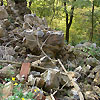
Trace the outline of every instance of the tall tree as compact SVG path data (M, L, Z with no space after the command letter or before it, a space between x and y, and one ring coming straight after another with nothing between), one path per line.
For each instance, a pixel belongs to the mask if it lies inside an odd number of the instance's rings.
M67 9L66 5L67 7L66 3L67 5L67 1L65 0L64 1L64 9L66 16L66 40L68 44L69 42L69 30L71 26L73 18L74 10L74 5L71 5L71 11L69 16ZM69 17L70 15L70 20L69 21ZM73 1L75 2L76 0Z
M90 41L92 42L94 31L94 0L92 2L92 29L90 33Z
M99 7L100 5L100 0L90 0L92 5L92 15L91 13L92 19L92 26L91 24L92 28L90 34L90 40L92 43L94 32L94 9L95 11L94 6Z

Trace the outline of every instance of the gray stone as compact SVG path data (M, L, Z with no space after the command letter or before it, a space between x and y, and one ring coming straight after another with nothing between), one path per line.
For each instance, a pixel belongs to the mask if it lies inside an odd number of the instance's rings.
M86 59L86 64L94 67L98 65L99 63L99 61L95 58L90 57Z
M25 44L27 47L28 48L32 51L38 47L37 43L36 38L34 35L34 31L32 30L26 30L24 34L25 34L25 38L26 40Z
M5 21L3 23L7 29L10 25L10 23L8 19L4 19L3 21Z
M95 92L90 91L86 91L85 95L85 99L88 100L98 100L98 96L95 94L93 93Z
M38 31L34 34L37 35L39 37L43 37L44 36L44 32L40 31Z
M0 6L0 20L2 20L8 18L8 14L5 8L3 7L5 6Z
M53 88L58 88L59 86L59 82L60 82L59 78L60 76L60 72L57 70L51 69L49 69L42 74L42 78L44 79L46 83L45 88L47 90L49 90Z
M4 30L0 25L0 38L4 36Z
M77 48L82 48L83 46L83 44L78 44L74 47Z
M14 47L10 47L0 46L0 59L8 60L12 60L10 61L14 60L13 54L14 56L15 52L13 48Z
M13 88L13 83L11 82L9 82L5 84L3 90L3 100L7 98L7 97L11 95Z
M4 77L9 77L10 78L14 76L15 76L16 72L16 70L13 65L9 64L10 65L6 66L0 70L0 74L4 75Z
M34 18L33 14L26 14L28 15L24 15L24 20L25 22L30 24L31 26L33 24Z

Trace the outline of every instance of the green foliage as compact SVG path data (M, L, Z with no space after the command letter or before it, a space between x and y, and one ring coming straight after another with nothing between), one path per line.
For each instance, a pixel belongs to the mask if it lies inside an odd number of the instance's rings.
M0 96L2 99L3 93L2 95L2 90L4 86L3 84L0 84Z
M7 82L11 81L11 79L9 78L5 78L6 83Z
M13 92L13 96L11 96L7 99L10 100L24 100L24 99L27 100L29 99L34 100L33 98L34 96L32 92L28 92L25 96L23 93L23 91L22 84L21 84L14 86L14 88L12 92ZM23 99L22 99L22 98L23 98Z
M100 48L99 47L95 48L92 46L88 47L85 47L83 50L83 52L88 53L88 55L98 59L100 59Z
M1 69L5 66L0 65L0 69Z
M74 45L75 45L80 42L83 41L88 41L90 36L91 30L92 24L91 26L92 19L91 14L92 16L91 12L93 0L75 0L77 1L73 0L31 0L32 2L32 4L30 8L32 12L37 14L40 17L46 17L48 23L50 27L56 30L63 30L64 33L66 29L65 24L66 26L66 22L64 8L64 1L67 2L67 10L70 17L71 6L73 5L75 6L74 17L70 31L70 43ZM100 0L94 0L95 9L94 12L94 35L93 42L98 43L96 44L100 45L100 33L99 29L100 25ZM69 19L70 21L70 18Z

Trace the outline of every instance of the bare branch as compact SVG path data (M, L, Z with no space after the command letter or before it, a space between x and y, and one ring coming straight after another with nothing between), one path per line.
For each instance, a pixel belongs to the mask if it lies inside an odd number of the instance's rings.
M78 85L75 81L68 73L64 66L60 60L59 58L58 61L64 71L69 78L72 83L74 86L80 98L80 100L84 100L84 97Z

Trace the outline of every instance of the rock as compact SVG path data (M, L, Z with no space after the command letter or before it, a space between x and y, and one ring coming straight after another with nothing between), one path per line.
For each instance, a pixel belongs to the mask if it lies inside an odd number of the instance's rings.
M35 71L31 71L30 74L31 74L35 77L37 77L41 75L40 72Z
M68 68L73 69L75 69L77 66L74 64L70 62L69 61Z
M38 45L37 46L36 36L35 38L33 30L26 30L25 32L25 36L26 40L25 44L27 47L28 48L32 51L37 51Z
M58 88L60 84L59 85L60 79L59 81L60 73L58 70L53 69L49 69L42 74L42 78L45 80L46 84L45 85L45 89L48 90L55 88Z
M7 0L8 6L10 6L14 8L15 6L15 2L11 0Z
M76 81L81 75L77 72L69 71L68 74L69 75Z
M95 75L92 73L91 72L88 76L88 78L93 79L95 78Z
M93 86L93 90L96 94L100 95L100 88L97 86Z
M28 76L28 84L34 86L36 86L40 88L44 88L43 87L45 83L45 82L42 78L38 77L35 78L32 74Z
M39 60L42 56L43 55L38 56L29 54L27 54L26 61L31 62L33 62Z
M92 91L92 85L91 85L87 83L85 85L83 82L82 86L84 91Z
M62 46L64 45L64 34L60 31L56 31L58 32L48 32L45 37L45 40L50 34L50 36L46 42L46 44L52 45L55 46L57 45ZM51 42L51 40L52 40L52 41Z
M17 53L20 48L20 46L15 46L14 50L15 50Z
M46 96L46 99L44 100L52 100L51 96Z
M3 21L5 21L3 23L7 29L10 25L10 23L8 19L4 19Z
M94 83L98 85L100 85L100 69L96 74L95 78L94 79Z
M35 85L35 79L33 75L32 74L28 76L28 84L29 84L33 86Z
M91 45L91 43L90 42L86 42L82 45L85 47L90 47Z
M16 22L14 22L15 27L19 27L20 25L20 23Z
M83 44L78 44L74 47L77 48L82 48L83 46Z
M40 67L41 66L45 68L53 68L53 69L57 67L57 66L52 63L48 58L49 57L46 57L42 60L41 61ZM55 59L54 58L54 60L55 60Z
M24 20L25 22L31 24L29 25L33 25L34 18L33 14L26 14L28 15L24 15Z
M94 68L93 68L92 72L94 73L98 73L96 72L100 71L100 65L98 65Z
M0 37L1 39L4 35L4 30L0 25Z
M3 7L5 6L0 6L0 20L2 20L8 18L8 14L5 8Z
M65 83L68 88L69 87L73 86L73 85L69 79L68 76L67 76L63 74L62 73L59 77L61 81L60 80L60 84L63 86ZM67 83L68 84L66 84L66 83Z
M45 84L45 80L42 78L37 77L35 78L36 80L35 85L40 88L44 88L43 87Z
M24 22L23 25L23 29L30 29L30 27L28 23Z
M43 37L44 33L45 32L40 31L36 31L35 34L35 35L39 37Z
M13 54L14 56L15 52L13 48L14 47L10 47L0 46L0 59L11 60L11 61L14 60Z
M46 54L50 55L52 57L52 56L54 57L58 55L57 53L60 52L64 45L64 35L63 35L64 34L58 31L58 32L49 32L44 36L43 40L46 43L44 44L43 49L46 52ZM46 39L48 40L46 41ZM46 41L46 42L45 41Z
M78 93L74 87L72 90L71 90L73 95L76 100L79 100L80 99Z
M74 50L74 46L71 46L69 50L68 51L68 52L72 52Z
M45 26L43 25L41 25L39 26L41 30L44 30L45 28Z
M78 67L73 71L77 72L81 72L82 71L82 67L80 66Z
M73 98L66 96L65 95L64 99L59 99L62 100L79 100L77 99L76 99L72 97Z
M99 63L99 61L95 58L90 57L86 59L86 64L94 67L98 65Z
M99 100L97 95L91 91L86 91L85 95L85 99L88 100Z
M93 43L91 46L94 48L96 48L96 43Z
M14 76L15 76L16 72L16 70L13 65L9 64L9 65L5 67L0 70L0 74L5 77L10 77L10 78Z
M40 25L43 24L42 21L42 19L37 16L37 21Z
M28 14L24 15L24 20L25 22L30 24L32 26L38 24L42 24L42 20L34 14Z
M48 26L45 16L43 19L42 17L42 21L45 26L45 27L49 27Z
M91 66L89 65L85 66L85 64L82 69L83 73L86 75L88 73L89 73Z
M82 52L80 49L76 48L73 50L74 56L75 54L78 60L79 57L79 60L81 56L81 58L88 57L88 53Z
M3 99L5 99L9 96L11 95L13 88L13 83L11 82L9 82L5 84L3 90L3 96L4 94Z

